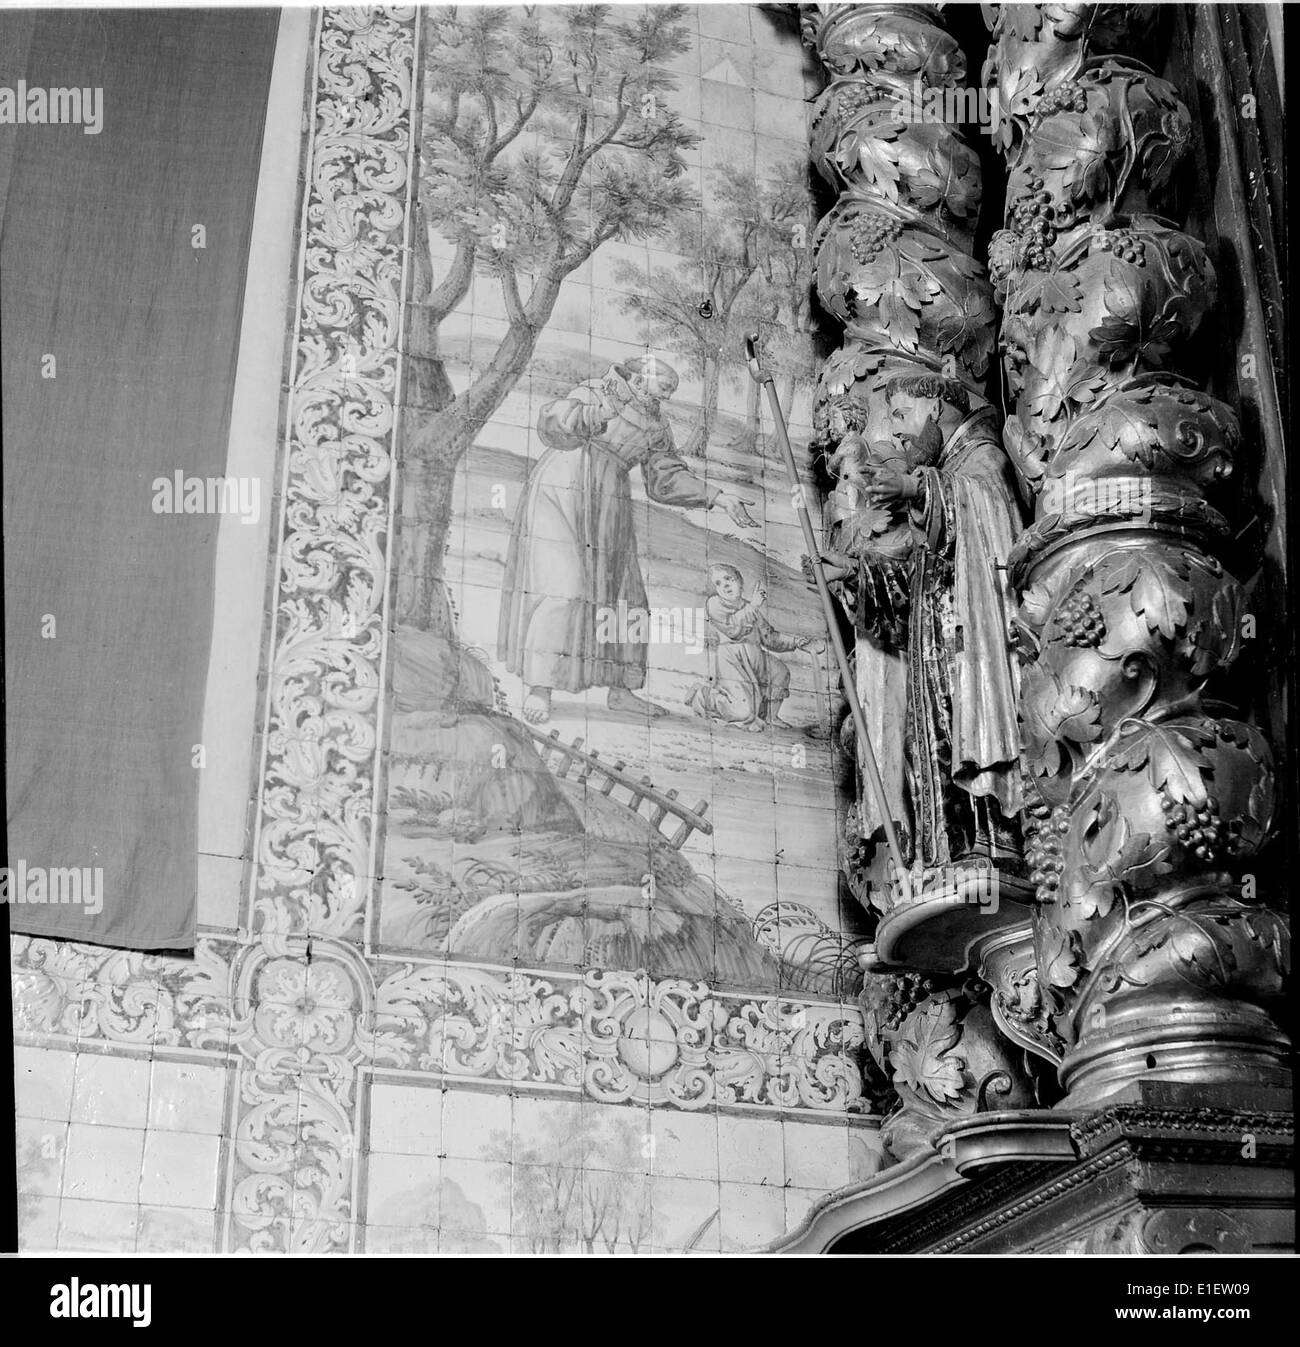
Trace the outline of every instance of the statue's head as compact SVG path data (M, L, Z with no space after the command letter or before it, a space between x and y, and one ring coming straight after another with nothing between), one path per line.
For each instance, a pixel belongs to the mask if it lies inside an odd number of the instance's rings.
M939 458L945 442L958 422L970 413L969 393L961 384L937 374L918 373L897 376L889 380L885 388L889 411L889 429L891 440L904 460L908 470L935 465Z

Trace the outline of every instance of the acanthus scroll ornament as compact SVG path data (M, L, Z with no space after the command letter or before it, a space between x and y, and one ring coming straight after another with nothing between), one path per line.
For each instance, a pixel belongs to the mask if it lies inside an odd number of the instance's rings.
M274 591L267 720L255 843L253 930L359 936L372 864L372 820L382 655L402 292L408 223L413 72L418 28L413 8L321 10L308 171L302 280L295 323L287 418L289 442Z
M868 1112L856 1057L864 1038L860 1018L836 1006L718 995L703 985L680 979L655 981L638 972L600 972L552 977L452 965L434 964L398 969L377 990L375 1050L378 1064L434 1072L453 1078L511 1081L534 1087L564 1087L609 1104L635 1100L693 1110L728 1105L857 1112Z

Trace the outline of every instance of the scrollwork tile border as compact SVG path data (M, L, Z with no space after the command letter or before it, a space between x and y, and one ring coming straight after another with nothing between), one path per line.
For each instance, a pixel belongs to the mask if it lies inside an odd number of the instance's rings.
M286 438L272 591L261 765L258 782L248 930L359 938L375 859L378 764L387 638L386 593L394 497L395 437L400 396L402 328L414 150L413 101L420 24L414 7L323 9L317 20L297 286L285 423Z
M833 1003L717 992L686 979L653 980L641 971L554 972L465 963L363 958L350 941L313 940L309 959L305 938L266 936L252 943L206 936L192 964L166 957L26 938L15 947L14 983L17 1036L21 1042L70 1047L90 1044L165 1057L208 1058L275 1075L302 1075L343 1085L363 1069L417 1081L497 1083L515 1090L695 1110L717 1107L790 1113L867 1113L857 1056L865 1040L858 1008Z

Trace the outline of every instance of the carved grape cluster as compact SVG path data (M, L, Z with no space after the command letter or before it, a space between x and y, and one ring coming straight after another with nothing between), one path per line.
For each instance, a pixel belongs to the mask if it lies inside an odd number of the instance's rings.
M1107 630L1103 614L1094 596L1086 590L1076 590L1070 594L1058 609L1055 620L1066 646L1085 648L1097 648L1105 638Z
M1024 265L1031 270L1046 270L1048 265L1049 251L1055 240L1055 231L1040 221L1030 233L1024 252Z
M921 1006L934 991L933 979L918 972L906 972L891 977L882 1008L882 1021L886 1030L895 1032L914 1011Z
M902 223L883 215L863 214L855 221L850 237L850 247L853 256L858 263L867 265L873 262L882 249L899 237L902 231Z
M867 83L856 81L842 87L835 96L836 111L841 121L847 121L865 106L872 102L876 96L874 91Z
M1133 230L1116 230L1102 233L1099 237L1097 243L1099 250L1109 252L1118 259L1138 267L1144 267L1146 263L1145 243Z
M1041 903L1054 902L1063 868L1062 836L1069 830L1069 810L1064 804L1051 809L1042 802L1029 806L1026 834L1027 838L1025 857L1030 873L1030 880L1036 887L1036 896Z
M1190 850L1201 862L1210 863L1224 855L1227 836L1217 800L1209 798L1199 807L1189 802L1174 800L1165 788L1162 792L1162 809L1165 815L1166 827L1186 849Z
M1083 86L1073 81L1065 81L1043 95L1036 106L1035 112L1039 122L1059 112L1086 113L1088 104L1087 91Z
M1057 211L1042 177L1033 177L1027 184L1028 190L1017 198L1011 209L1011 221L1022 242L1022 260L1029 269L1046 270L1050 250L1057 241Z
M1018 230L1023 233L1031 227L1036 220L1042 219L1050 222L1055 216L1051 193L1045 188L1045 180L1041 177L1035 177L1030 179L1027 185L1028 190L1017 197L1012 207L1012 219Z

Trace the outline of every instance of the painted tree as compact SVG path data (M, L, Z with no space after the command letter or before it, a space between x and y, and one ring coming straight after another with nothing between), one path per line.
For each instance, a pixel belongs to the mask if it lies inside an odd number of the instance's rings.
M513 1192L518 1205L517 1229L535 1253L561 1253L580 1248L589 1253L625 1248L634 1253L648 1240L650 1232L649 1190L641 1129L621 1121L586 1121L575 1126L569 1119L545 1115L533 1133L513 1137Z
M782 408L788 416L795 386L811 384L817 374L813 342L812 269L809 239L813 230L812 198L803 183L804 169L799 165L789 165L777 190L781 208L779 232L773 246L763 249L757 277L742 299L742 311L737 314L737 326L759 334L764 365L777 375ZM760 390L752 380L747 380L746 407L740 431L727 448L753 453L758 444L760 425Z
M425 11L426 58L420 152L414 295L408 341L408 416L403 445L407 471L398 616L420 627L438 626L443 551L451 517L454 476L460 459L519 379L554 308L564 281L608 241L646 238L698 203L684 176L683 152L697 141L666 103L677 81L662 65L690 49L683 5L626 8L599 6L435 7ZM454 394L438 364L438 326L467 295L476 275L499 286L508 326L493 351L475 354L469 386ZM435 229L455 247L451 263L435 278L427 230Z
M719 170L716 183L717 205L711 212L679 221L662 246L686 259L684 267L658 266L644 271L622 262L614 274L630 291L619 301L627 312L638 319L641 339L681 356L703 384L699 412L682 451L703 457L712 430L722 379L743 370L743 338L754 318L756 305L766 310L769 301L756 295L754 279L776 274L777 259L790 251L800 219L809 213L808 195L797 190L798 174L779 184L762 182L752 171L733 166Z

